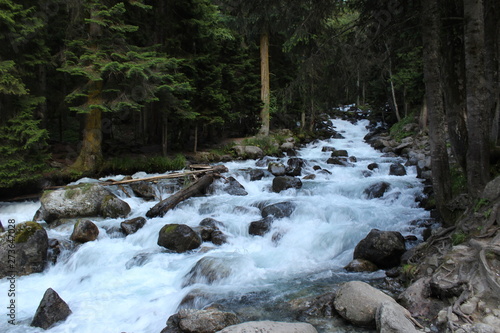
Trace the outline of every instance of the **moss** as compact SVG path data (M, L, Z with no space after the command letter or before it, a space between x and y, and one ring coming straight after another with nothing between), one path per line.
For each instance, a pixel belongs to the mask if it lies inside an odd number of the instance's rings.
M467 238L467 235L463 232L460 231L453 233L451 237L452 241L452 245L455 246L464 243Z
M409 124L414 123L415 123L415 117L413 113L411 113L400 121L393 125L390 129L390 133L393 138L398 142L401 142L404 138L415 135L417 133L412 132L408 132L404 131L404 127Z
M65 191L64 196L67 199L73 199L80 191L78 189L74 188L70 188Z
M169 224L171 225L167 225L162 228L162 233L169 233L174 232L177 227L178 227L178 224Z
M41 225L35 222L30 221L17 225L16 228L14 241L17 245L19 243L23 243L27 242L30 237L38 230L42 230L43 228Z

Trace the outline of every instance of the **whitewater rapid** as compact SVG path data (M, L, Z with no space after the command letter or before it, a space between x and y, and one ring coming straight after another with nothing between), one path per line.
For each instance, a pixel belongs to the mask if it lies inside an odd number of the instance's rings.
M104 229L118 225L125 219L96 219L100 232L98 240L80 245L75 252L63 252L57 263L48 267L44 272L16 278L17 326L8 324L5 314L0 320L0 332L44 332L29 325L46 289L53 288L68 304L73 313L66 320L47 331L51 333L68 332L155 332L159 333L166 325L167 318L176 312L183 299L188 295L195 300L192 304L201 307L213 302L230 304L253 303L252 294L260 302L283 300L305 288L314 289L315 282L324 290L325 281L332 284L353 279L375 279L384 276L383 271L368 274L346 273L342 268L351 261L355 245L373 228L399 231L404 235L416 233L411 221L429 219L429 213L418 206L414 199L422 192L423 186L414 168L408 167L406 176L389 176L389 164L405 161L398 158L384 156L364 142L367 121L360 121L356 124L341 120L333 120L334 126L345 138L316 141L299 150L297 155L308 162L301 175L316 173L316 179L304 180L302 189L290 189L280 193L270 191L272 176L251 182L245 169L256 168L256 160L236 161L225 164L229 171L225 176L234 176L246 189L248 196L234 196L218 191L209 196L189 199L161 218L152 218L136 233L125 238L111 238ZM157 243L159 230L167 223L180 223L195 227L207 216L223 222L222 231L227 235L228 243L218 246L205 242L201 249L183 254L166 253ZM275 220L271 231L262 237L249 235L248 228L250 222L262 219L257 204L264 202L270 204L289 200L297 205L291 217ZM196 263L203 257L209 257L226 267L230 274L210 284L199 282L184 288L186 276ZM0 203L0 221L15 219L16 223L31 220L40 205L37 201L21 203ZM331 152L321 151L325 145L345 150L357 159L352 168L326 164ZM129 198L115 188L117 194L131 206L132 212L127 219L142 216L159 201L148 202L136 197ZM363 192L368 186L379 181L391 183L391 189L382 198L368 200ZM72 231L72 226L63 226L47 230L49 238L67 241ZM2 278L0 285L2 314L6 313L8 281ZM374 162L380 164L370 177L366 177L367 165ZM313 170L313 166L319 166L331 173L319 173ZM261 320L274 318L265 318L274 314L263 312ZM281 239L272 238L279 233Z

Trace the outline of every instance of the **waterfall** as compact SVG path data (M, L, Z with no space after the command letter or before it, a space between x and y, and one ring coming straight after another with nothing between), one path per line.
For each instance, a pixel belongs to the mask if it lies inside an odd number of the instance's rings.
M355 245L373 228L398 231L405 235L418 233L411 221L429 219L429 214L414 201L424 188L413 167L408 167L406 176L389 176L389 167L393 162L405 162L398 157L385 157L364 142L367 120L354 124L341 120L333 120L334 127L346 138L315 141L300 149L297 156L307 161L301 175L316 174L315 179L302 179L303 187L275 193L270 190L273 176L250 182L247 170L256 167L256 160L236 161L225 164L229 170L227 177L232 176L246 188L247 196L235 196L216 190L212 195L188 199L162 217L152 218L136 233L123 238L114 238L107 234L105 228L119 225L124 219L94 219L100 230L99 238L62 253L60 259L43 272L17 278L17 326L9 325L4 317L0 321L0 332L43 332L29 325L46 288L53 288L70 306L72 313L67 320L52 328L48 332L160 332L165 326L166 320L182 306L202 307L214 302L238 309L255 304L271 304L308 292L326 292L342 281L379 279L385 275L383 271L371 273L348 273L342 268L351 261ZM195 228L207 216L222 222L221 230L227 237L227 243L219 246L204 242L201 249L181 254L167 252L157 244L159 230L167 223L185 224ZM289 201L296 206L291 216L275 220L270 231L263 236L248 235L249 224L262 218L258 206ZM17 223L32 219L40 203L0 203L0 221L15 219ZM331 152L324 151L325 145L345 150L357 159L349 166L326 164ZM122 196L132 209L131 218L143 216L156 202ZM389 183L391 188L380 198L368 199L364 191L368 186L381 181ZM50 238L67 241L73 227L63 225L46 229ZM281 319L279 311L253 312L260 319ZM367 166L375 161L380 167L367 176ZM0 292L7 293L9 282L4 279L0 281ZM212 270L210 275L203 274L203 268ZM280 158L286 165L287 158Z

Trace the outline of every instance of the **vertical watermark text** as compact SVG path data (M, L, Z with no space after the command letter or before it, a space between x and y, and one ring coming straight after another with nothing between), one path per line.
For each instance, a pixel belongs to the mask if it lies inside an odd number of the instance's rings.
M16 262L17 258L16 255L15 232L15 220L9 218L7 228L7 258L6 256L8 271L7 282L8 280L7 289L7 296L8 302L7 307L7 320L9 324L16 325L16 295L17 291L16 276L17 273L16 268Z

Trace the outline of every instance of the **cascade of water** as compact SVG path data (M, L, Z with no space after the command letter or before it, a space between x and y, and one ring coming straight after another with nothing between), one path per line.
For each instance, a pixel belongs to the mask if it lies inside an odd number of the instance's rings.
M389 165L399 159L385 157L363 142L366 122L351 123L335 119L336 130L344 135L346 139L333 139L311 143L298 151L299 157L307 161L303 174L316 173L316 179L302 181L304 187L273 194L269 189L273 177L266 177L257 181L250 181L245 169L255 168L255 160L235 161L226 164L230 172L246 189L248 196L233 196L218 190L210 196L189 199L161 218L152 218L136 233L125 238L111 238L102 227L119 225L121 219L109 219L97 221L100 231L99 240L81 245L75 251L64 254L57 263L41 273L17 278L18 326L9 325L4 318L0 320L0 332L42 332L28 326L46 289L53 287L69 305L73 313L66 321L52 328L49 332L160 332L169 316L176 312L183 299L186 305L201 306L214 302L232 304L266 300L277 299L304 289L323 290L325 286L354 278L370 279L383 276L382 272L366 274L348 274L342 269L352 258L354 246L373 228L409 233L410 221L428 218L428 213L415 203L415 197L423 188L413 169L409 169L406 176L389 176ZM159 230L167 223L180 223L195 227L208 216L224 223L221 229L228 237L228 242L220 246L204 243L204 249L182 254L166 253L156 244ZM270 232L261 237L248 234L249 223L261 219L259 203L293 202L296 208L292 215L275 221ZM39 206L38 202L0 205L0 220L14 219L18 222L30 220ZM324 145L346 150L358 160L349 167L326 164L330 152L322 152ZM390 190L381 198L368 200L363 192L369 185L382 181L392 184ZM132 217L143 216L155 203L133 197L124 199L132 208ZM49 238L68 239L72 229L66 225L48 230ZM214 268L213 276L203 276L197 263ZM374 162L380 165L369 178L364 175L368 164ZM0 290L3 294L8 288L8 281L0 280ZM312 166L318 166L329 172L315 172Z

